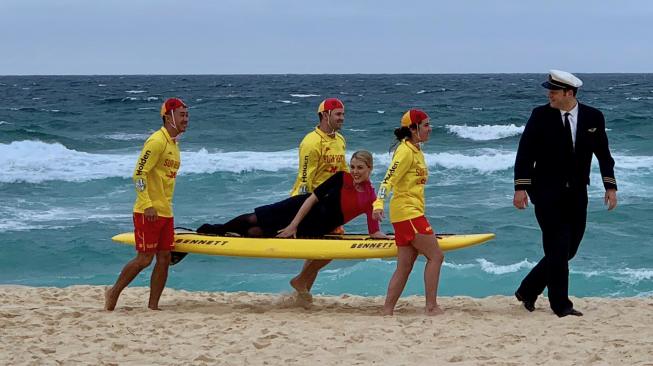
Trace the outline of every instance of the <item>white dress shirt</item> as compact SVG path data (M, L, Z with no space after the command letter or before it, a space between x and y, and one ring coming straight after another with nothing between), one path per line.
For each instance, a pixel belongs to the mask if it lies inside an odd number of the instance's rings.
M560 110L563 125L564 127L565 116L564 118L565 113L570 113L569 118L572 136L572 141L575 149L576 135L577 128L578 112L579 108L578 107L578 103L576 103L575 107L569 111Z

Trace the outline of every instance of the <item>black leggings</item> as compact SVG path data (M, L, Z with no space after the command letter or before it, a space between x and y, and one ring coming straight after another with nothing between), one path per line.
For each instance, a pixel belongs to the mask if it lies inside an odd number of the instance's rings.
M235 233L244 237L262 237L264 234L262 229L259 225L257 217L255 213L248 213L246 214L240 215L224 224L202 224L197 230L197 232L203 234L224 235L227 233Z

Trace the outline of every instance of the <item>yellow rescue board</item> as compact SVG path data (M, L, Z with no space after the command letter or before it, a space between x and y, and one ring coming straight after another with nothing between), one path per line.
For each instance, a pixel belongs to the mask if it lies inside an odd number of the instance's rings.
M199 254L248 257L306 259L360 259L393 257L397 255L397 249L393 240L370 239L367 235L357 234L331 235L321 238L299 238L295 239L277 238L254 238L202 235L192 232L176 232L175 237L175 251ZM488 233L457 235L459 234L438 235L438 241L441 248L445 251L459 249L483 243L494 238L496 234ZM120 243L134 245L135 241L134 232L117 234L111 239Z

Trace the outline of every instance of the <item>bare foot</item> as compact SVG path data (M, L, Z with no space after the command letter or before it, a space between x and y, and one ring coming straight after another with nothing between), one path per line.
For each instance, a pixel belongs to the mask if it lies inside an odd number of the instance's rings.
M105 304L104 309L107 311L112 311L114 310L117 303L117 298L114 298L112 291L113 287L106 287L105 290Z
M445 312L437 305L433 306L435 307L425 309L425 315L431 316L435 316L443 314Z
M161 311L161 310L158 306L152 307L148 306L148 309L151 310L157 311Z
M300 282L297 278L293 278L290 282L290 285L294 288L297 293L298 298L308 303L312 303L313 300L312 295L308 290L305 285Z
M382 316L393 316L393 309L389 309L389 310L384 308L382 312Z

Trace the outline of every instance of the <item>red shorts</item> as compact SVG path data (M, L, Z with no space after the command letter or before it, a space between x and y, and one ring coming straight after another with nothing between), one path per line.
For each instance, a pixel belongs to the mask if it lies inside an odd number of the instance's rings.
M142 213L133 213L133 217L135 237L135 247L138 252L143 253L149 253L161 251L168 251L174 249L174 221L172 217L164 217L158 216L156 221L148 221Z
M397 246L409 246L414 238L416 233L428 235L435 234L428 220L423 216L394 223L392 223L395 233L395 241Z

